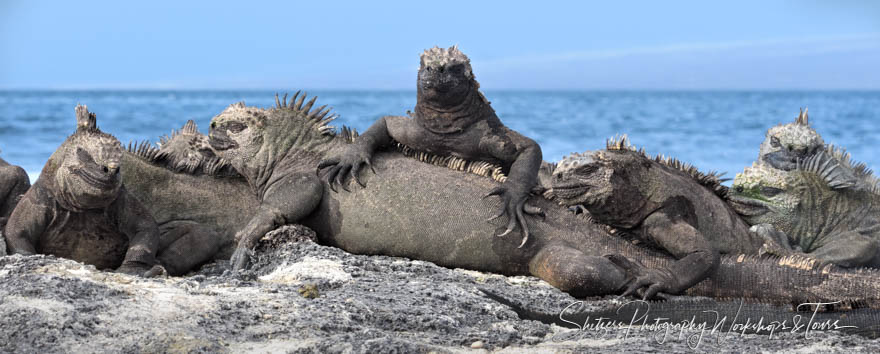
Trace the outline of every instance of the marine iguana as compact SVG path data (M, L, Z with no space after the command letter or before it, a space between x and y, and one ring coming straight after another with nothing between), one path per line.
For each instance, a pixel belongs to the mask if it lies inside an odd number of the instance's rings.
M347 190L346 179L349 174L360 184L359 174L363 166L372 166L371 158L377 149L387 147L396 142L417 150L441 156L452 156L471 161L484 161L501 166L509 178L485 196L498 195L503 203L492 219L507 215L509 220L506 230L498 236L510 234L519 223L523 235L520 247L525 246L530 234L525 215L540 215L539 209L526 204L528 198L537 181L538 171L542 162L542 151L536 142L504 126L480 90L471 68L469 59L455 46L447 49L435 47L421 53L417 84L417 104L411 117L387 116L379 119L351 145L338 154L325 159L318 165L318 169L329 168L323 176L333 191L337 183Z
M120 176L120 168L123 152L122 146L116 138L103 132L97 127L95 114L88 111L86 106L78 105L76 109L77 129L50 157L36 182L24 195L10 217L6 229L6 243L11 253L28 255L38 253L49 254L82 262L100 269L115 269L120 272L142 275L162 271L154 267L159 235L156 223L151 215L125 187Z
M328 125L327 109L311 109L315 99L303 106L304 97L297 94L292 101L277 100L275 108L263 109L234 103L213 119L210 140L218 156L226 160L247 179L250 191L259 196L259 191L274 188L275 198L263 200L253 220L240 232L237 253L247 260L249 249L261 235L259 229L271 229L282 223L301 223L317 232L320 243L358 254L398 256L427 261L443 266L514 275L534 275L575 296L618 294L624 291L632 280L625 270L604 256L611 254L637 260L650 268L665 268L677 260L665 253L640 246L608 233L603 226L586 221L550 199L534 198L535 205L545 210L546 221L536 224L533 239L520 249L518 240L493 236L507 224L499 220L485 221L501 203L497 200L480 198L484 193L498 186L503 177L498 166L421 152L405 147L376 153L372 162L382 178L365 175L366 187L349 193L333 193L315 176L313 168L321 159L348 144L354 134L346 130L341 135ZM711 296L737 296L766 299L807 300L876 298L880 292L880 271L842 271L831 266L821 268L811 261L795 257L761 259L749 256L724 256L712 276L690 289L688 294ZM288 215L305 215L289 219ZM288 175L283 171L297 171Z
M156 219L160 234L158 259L170 275L182 275L207 262L220 259L229 259L235 248L235 234L251 220L259 206L259 201L243 178L223 161L215 156L209 145L207 136L200 133L194 122L190 120L181 129L161 138L157 149L146 142L130 144L122 159L122 180L126 187Z
M18 166L12 165L0 158L0 230L1 230L23 194L30 188L30 183L29 178L25 170Z
M593 220L611 227L638 240L660 248L679 260L666 268L656 268L643 271L624 294L628 294L645 287L645 297L650 298L660 292L675 294L681 293L712 273L717 266L720 254L758 254L764 241L749 231L749 227L719 196L727 193L716 173L704 174L677 160L658 156L653 159L629 145L625 135L608 141L606 150L572 154L564 158L553 171L549 195L565 206L586 208Z
M848 159L835 158L827 151L823 151L800 163L794 171L785 172L758 164L748 167L734 179L730 205L762 234L767 238L775 238L781 247L770 250L778 254L804 253L808 256L845 267L880 267L880 221L877 216L880 209L880 198L875 187L864 191L865 185L852 177L867 172L863 169L855 173Z
M785 171L794 170L798 161L812 156L825 149L825 144L822 138L810 125L807 110L801 109L799 114L792 123L778 125L769 129L766 134L760 148L757 164L766 164L773 168Z
M12 212L22 196L30 187L29 177L21 167L12 165L0 158L0 256L6 255L6 247L5 238L3 232L9 216Z

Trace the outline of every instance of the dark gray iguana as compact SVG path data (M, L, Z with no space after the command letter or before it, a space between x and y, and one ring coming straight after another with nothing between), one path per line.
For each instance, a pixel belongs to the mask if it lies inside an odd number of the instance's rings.
M865 191L865 185L851 177L865 173L864 168L854 172L848 160L834 157L825 150L801 162L795 170L786 172L757 164L736 175L730 200L731 206L749 223L755 225L756 231L768 238L776 239L781 248L770 250L780 255L797 253L845 267L880 267L880 197L874 188Z
M21 167L17 166L11 165L0 157L0 256L6 255L6 245L2 232L10 215L22 196L30 187L30 183L28 175Z
M631 147L624 136L609 141L606 150L568 155L560 162L553 172L549 194L564 206L585 208L593 220L610 227L641 242L658 247L679 260L668 267L635 271L638 275L626 293L645 287L645 296L650 298L659 292L678 294L689 288L715 271L721 254L758 254L764 241L749 231L749 227L720 197L727 192L716 174L703 174L692 167L673 159L651 158Z
M541 210L525 204L537 181L538 171L542 162L541 148L534 141L504 126L487 100L480 91L467 57L454 46L448 49L434 48L425 51L421 56L417 87L417 103L412 117L387 116L380 119L338 155L325 159L318 165L318 169L327 168L325 179L332 189L337 183L347 190L346 179L349 174L360 184L359 174L364 165L371 166L371 157L377 149L390 146L396 142L417 150L441 156L452 156L471 161L484 161L501 166L509 178L486 195L499 195L503 202L494 219L507 214L509 222L506 229L499 237L511 233L518 223L523 233L521 247L528 241L529 229L524 215L539 215Z
M188 121L183 128L161 139L157 149L146 142L130 146L123 156L122 178L126 187L153 215L159 227L160 235L158 259L170 275L182 275L207 262L222 259L229 259L236 246L236 232L244 228L258 210L259 201L245 180L214 154L205 135L200 133L193 121Z
M117 138L98 130L94 113L89 113L86 107L79 105L76 109L77 129L50 157L36 182L24 195L10 217L5 230L10 253L30 255L37 253L49 254L90 264L100 269L116 269L121 272L136 274L159 271L153 268L158 244L158 229L153 217L126 189L119 174L123 150Z
M546 212L545 221L534 225L532 238L520 249L518 240L493 236L507 224L497 219L487 222L501 202L480 197L499 185L498 167L482 162L468 162L458 158L429 154L402 147L404 154L393 151L378 151L371 160L381 179L369 173L362 177L367 186L348 193L334 193L314 175L314 167L319 161L350 142L352 133L337 134L329 125L324 108L312 109L314 99L303 105L304 98L296 94L289 104L286 99L278 100L274 109L264 109L234 104L212 119L211 144L217 153L245 177L254 196L265 196L255 216L240 233L237 253L246 257L251 246L268 230L285 223L300 223L315 230L321 243L359 254L397 256L427 261L443 266L514 275L534 275L575 296L620 294L633 282L624 269L603 256L613 254L636 260L650 268L665 268L677 260L664 252L633 244L628 240L609 234L604 227L585 220L553 201L538 197L533 202ZM688 294L733 297L740 296L791 301L832 299L836 300L876 298L880 292L880 273L871 271L847 272L830 267L820 268L810 261L795 257L759 259L751 256L724 256L710 277L689 290ZM203 209L217 205L204 203ZM185 189L179 197L186 198Z

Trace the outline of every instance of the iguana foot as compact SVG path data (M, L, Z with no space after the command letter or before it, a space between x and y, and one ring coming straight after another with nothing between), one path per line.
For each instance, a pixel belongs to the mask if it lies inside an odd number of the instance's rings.
M484 198L495 195L499 196L503 200L497 214L486 221L489 221L507 215L509 218L506 231L496 236L502 237L508 235L515 229L518 223L523 231L523 238L521 243L517 248L522 248L529 239L529 229L526 221L525 214L546 217L542 209L526 204L529 194L525 192L516 191L516 189L510 189L503 185L493 189L482 198Z
M340 156L328 158L323 160L318 164L316 173L320 174L321 169L329 168L324 175L323 179L335 193L337 191L335 185L337 184L345 190L350 192L347 186L346 179L349 174L362 188L366 185L359 179L359 174L364 165L369 166L373 173L376 173L371 162L371 154L365 152L357 146L353 144L346 146L345 150Z
M785 233L778 231L772 224L758 224L750 227L749 231L761 238L764 242L758 253L761 254L770 254L778 256L784 256L796 253L798 253L790 244L788 237Z
M605 257L615 264L624 269L632 278L627 288L620 296L623 297L635 294L641 296L643 300L647 300L655 298L668 298L670 294L678 294L684 290L679 288L674 274L668 270L664 269L650 269L621 255L606 255Z
M163 268L161 265L155 265L151 266L143 263L137 262L124 262L120 267L115 270L115 272L149 278L165 274L164 266Z
M234 252L230 260L230 264L233 271L241 271L246 269L249 264L251 256L255 253L249 248L245 247L238 247Z

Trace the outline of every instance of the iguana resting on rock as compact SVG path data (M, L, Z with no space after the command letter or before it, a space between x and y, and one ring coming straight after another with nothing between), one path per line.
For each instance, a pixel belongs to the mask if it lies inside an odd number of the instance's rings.
M7 222L8 218L24 193L30 188L30 183L29 178L25 171L20 167L11 165L0 157L0 256L6 255L6 247L5 238L3 235L3 230Z
M21 167L12 165L0 158L0 231L2 231L4 225L21 197L30 187L30 183L28 175ZM5 245L0 246L5 249ZM3 251L0 255L5 254Z
M636 151L624 137L608 141L606 150L568 155L560 162L552 174L550 195L564 206L586 208L593 220L611 227L638 240L660 248L679 260L667 267L643 270L625 293L631 293L646 286L645 296L650 298L659 292L675 294L681 293L714 272L719 261L719 254L757 254L764 241L749 231L749 227L717 194L725 195L726 189L716 175L703 173L674 159L648 158L643 151Z
M398 256L428 261L443 266L514 275L534 275L567 292L579 296L622 293L633 280L624 269L603 256L613 254L636 260L651 268L664 268L676 261L673 257L609 234L604 227L587 221L551 200L534 198L535 205L546 211L546 221L535 224L532 239L519 249L519 241L493 236L507 224L499 220L485 221L498 208L499 201L480 197L500 184L500 167L400 148L404 153L383 151L374 155L372 162L381 178L368 174L363 177L367 187L347 193L333 193L315 176L313 168L320 160L349 143L353 135L345 130L340 135L327 125L326 110L312 108L314 100L303 106L303 96L296 95L292 101L278 100L275 108L264 109L234 104L212 119L211 143L219 156L226 160L247 179L249 192L264 196L254 217L239 234L239 253L246 262L250 247L268 230L287 223L300 223L316 231L320 242L358 254ZM880 273L871 271L843 272L832 267L820 269L813 263L795 257L762 259L742 256L724 257L711 277L692 288L689 294L712 296L739 296L790 301L808 300L876 298L880 291ZM202 203L202 209L216 204ZM274 192L260 194L264 189Z
M76 108L77 129L50 157L36 182L24 195L10 217L6 229L6 243L11 253L28 255L38 253L49 254L82 262L103 269L116 269L121 272L136 274L158 271L153 269L159 238L158 228L151 214L126 189L119 174L124 150L116 138L98 130L95 115L79 104Z
M235 248L235 234L251 220L259 206L259 202L245 180L221 160L212 155L207 136L200 133L193 121L188 121L182 129L162 138L158 149L146 143L131 145L123 155L122 179L126 187L154 217L159 227L160 237L158 259L170 275L182 275L207 262L220 259L229 259Z
M782 248L770 250L778 254L805 253L810 257L845 267L880 267L880 198L874 189L864 190L865 185L854 180L852 176L866 172L854 172L847 159L834 158L826 151L804 160L794 171L786 172L757 164L736 175L730 200L730 205L766 238L774 238Z
M508 235L519 223L523 233L521 248L529 239L529 228L524 215L540 215L540 210L526 204L530 193L537 182L538 171L542 162L541 148L534 141L504 126L480 90L471 68L469 59L454 46L448 49L434 47L422 53L417 86L417 104L411 118L405 117L386 116L376 122L352 144L340 153L324 160L319 165L319 169L329 167L324 178L335 191L334 184L340 184L345 190L349 173L360 184L359 173L364 165L371 166L371 157L377 149L390 146L395 141L411 148L441 156L451 156L470 161L482 161L501 166L508 179L486 195L499 195L503 202L494 219L507 214L509 222L506 229L500 236Z

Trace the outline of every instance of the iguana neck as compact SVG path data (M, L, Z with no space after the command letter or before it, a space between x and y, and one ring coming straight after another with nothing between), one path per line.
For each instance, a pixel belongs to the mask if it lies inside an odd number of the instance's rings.
M819 181L808 181L809 185L803 188L800 201L792 218L793 222L791 231L783 230L793 239L793 243L800 245L804 252L810 252L826 244L837 233L848 230L857 230L864 227L880 227L873 216L876 205L871 199L867 201L852 192L846 191L831 191ZM863 195L871 195L867 193Z
M494 111L491 107L489 103L479 91L478 86L472 79L469 84L471 86L466 96L458 103L451 105L446 105L423 98L423 95L419 92L415 109L415 121L424 128L436 134L444 134L457 133L463 131L472 124L490 115L494 115Z

